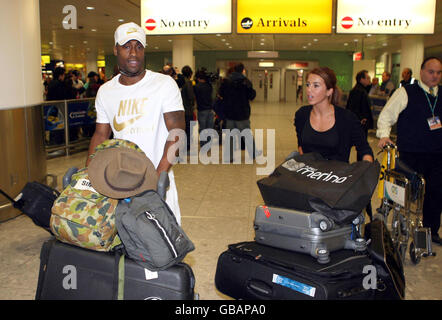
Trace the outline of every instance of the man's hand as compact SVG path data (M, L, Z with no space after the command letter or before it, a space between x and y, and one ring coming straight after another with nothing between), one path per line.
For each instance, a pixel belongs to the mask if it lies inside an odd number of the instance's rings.
M367 119L365 118L360 121L362 125L365 125L367 121Z
M394 145L394 142L388 137L384 137L379 140L378 145L379 148L383 148L385 145L390 144Z
M90 155L91 155L95 152L95 148L100 144L109 138L112 132L111 126L107 123L101 124L103 123L98 123L97 122L96 127L94 134L91 139L89 147L88 156L86 160L85 166L87 167L89 164L91 160Z

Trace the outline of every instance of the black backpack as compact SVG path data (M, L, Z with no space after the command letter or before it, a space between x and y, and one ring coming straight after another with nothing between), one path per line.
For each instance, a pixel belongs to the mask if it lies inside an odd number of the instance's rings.
M127 199L120 200L116 209L116 225L119 236L124 246L124 253L130 258L142 266L152 271L164 270L177 263L183 260L187 253L195 249L194 245L177 222L176 218L164 199L165 192L159 187L158 192L153 190L149 190ZM160 175L159 186L164 178L168 177L166 171Z

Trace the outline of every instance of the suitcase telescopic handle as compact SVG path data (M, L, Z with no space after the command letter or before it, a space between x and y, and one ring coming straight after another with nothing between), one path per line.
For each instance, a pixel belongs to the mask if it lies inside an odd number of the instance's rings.
M16 202L13 198L8 195L7 193L0 189L0 194L1 194L13 204L17 203Z

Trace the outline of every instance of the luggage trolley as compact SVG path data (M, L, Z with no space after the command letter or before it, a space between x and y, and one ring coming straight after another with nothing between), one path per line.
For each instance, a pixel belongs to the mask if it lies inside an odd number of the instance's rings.
M433 256L436 254L432 251L431 236L431 232L429 228L424 228L422 222L422 213L424 196L425 182L422 176L405 165L397 156L397 147L394 145L387 145L383 147L384 156L387 160L384 173L381 171L380 181L383 181L382 200L381 207L377 209L378 214L376 218L380 218L387 222L388 215L392 209L391 226L391 234L393 242L399 253L404 262L410 237L412 239L408 249L411 261L415 264L419 263L422 257Z

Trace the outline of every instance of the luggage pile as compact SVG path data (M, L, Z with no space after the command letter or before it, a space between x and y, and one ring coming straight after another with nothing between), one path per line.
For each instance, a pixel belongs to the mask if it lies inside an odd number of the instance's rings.
M195 280L192 268L182 261L188 252L194 250L194 245L179 225L173 213L164 200L168 183L168 175L165 171L159 178L152 163L137 145L125 140L114 139L107 140L96 148L89 166L78 170L70 170L68 176L64 178L65 188L53 203L50 219L50 230L56 237L43 244L40 257L40 269L36 299L65 300L149 299L160 300L191 300L195 298Z
M255 241L232 244L219 257L215 278L216 287L221 292L236 299L301 299L324 300L347 299L403 299L405 292L405 281L402 262L392 243L390 235L383 221L375 220L365 225L363 237L362 230L364 219L362 211L370 200L376 186L380 165L366 162L353 164L325 160L318 154L306 154L290 157L269 176L257 182L266 205L257 206L254 219Z

